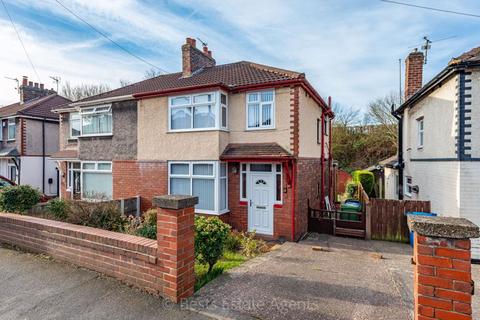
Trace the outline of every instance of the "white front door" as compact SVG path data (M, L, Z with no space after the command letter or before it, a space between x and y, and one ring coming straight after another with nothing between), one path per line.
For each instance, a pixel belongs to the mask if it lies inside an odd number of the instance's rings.
M264 173L250 172L250 197L248 215L248 228L250 232L254 231L259 234L273 235L273 213L274 193L273 178L271 173Z

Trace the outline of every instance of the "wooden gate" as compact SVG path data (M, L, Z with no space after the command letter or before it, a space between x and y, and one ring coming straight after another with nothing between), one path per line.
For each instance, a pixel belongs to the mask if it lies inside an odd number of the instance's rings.
M402 242L409 242L409 231L405 214L407 212L430 212L431 208L429 201L398 200L380 199L374 199L372 198L367 206L367 211L370 229L368 232L370 235L371 239Z
M312 208L308 202L308 219L309 217L308 225L309 231L332 235L357 237L365 239L366 235L366 224L365 209L360 212L346 212L338 210L323 210ZM346 219L347 216L351 219Z

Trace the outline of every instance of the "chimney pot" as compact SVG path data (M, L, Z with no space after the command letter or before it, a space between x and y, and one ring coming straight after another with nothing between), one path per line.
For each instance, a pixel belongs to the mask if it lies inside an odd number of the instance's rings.
M27 86L28 84L28 77L27 76L23 76L22 83L23 86Z
M33 81L29 81L28 84L29 87L33 87Z
M40 83L40 89L43 90L44 90L44 84L42 83Z
M203 46L203 50L204 54L207 54L208 56L208 47L207 46Z
M36 83L35 81L34 86L35 88L39 88L39 83Z
M196 47L196 40L192 38L186 38L186 44L188 44L193 47Z
M208 55L211 59L212 57L212 51L210 50L208 50Z

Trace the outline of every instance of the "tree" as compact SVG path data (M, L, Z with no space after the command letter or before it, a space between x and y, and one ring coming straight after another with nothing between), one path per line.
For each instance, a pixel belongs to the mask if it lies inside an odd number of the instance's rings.
M124 87L129 85L133 83L132 82L128 80L124 79L120 79L119 81L120 85L120 87Z
M144 79L150 79L158 76L162 74L160 70L152 68L150 69L145 71L144 75Z
M73 101L76 101L82 99L102 93L106 92L111 90L108 84L81 84L74 86L71 85L69 81L66 81L64 85L62 86L61 91L61 95Z
M372 121L375 124L381 125L384 132L390 143L397 147L398 128L397 130L398 120L391 114L392 106L394 106L398 100L398 95L392 92L391 93L384 96L385 97L378 98L368 104L368 116Z

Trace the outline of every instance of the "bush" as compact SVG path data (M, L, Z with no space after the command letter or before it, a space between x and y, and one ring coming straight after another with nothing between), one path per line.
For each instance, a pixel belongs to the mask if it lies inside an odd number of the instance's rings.
M65 200L57 198L48 202L47 207L48 212L52 215L57 219L63 221L67 219L69 209L68 204Z
M225 248L226 250L235 252L241 249L243 233L241 233L235 230L232 230L228 235L225 244Z
M127 219L120 211L118 204L112 201L102 202L90 202L76 201L71 203L68 217L67 218L67 222L75 224L93 227L111 231L121 232L125 230Z
M255 232L250 232L252 233L243 234L242 232L241 242L241 246L242 254L247 257L252 257L256 256L261 253L264 252L268 251L267 245L266 244L263 240L259 239L255 239Z
M208 218L200 216L195 216L195 254L198 261L204 264L208 264L208 273L210 273L216 263L223 254L224 249L229 233L231 227L223 222L217 217Z
M0 194L0 209L7 212L17 212L21 213L31 208L35 205L40 201L41 195L39 191L28 185L18 185L4 188Z
M146 211L143 216L143 220L139 226L138 226L136 231L136 235L152 239L157 239L157 210L155 209L151 209L147 211Z
M352 175L354 183L355 182L360 183L367 194L367 195L371 195L374 189L375 180L374 175L372 172L365 170L356 170L358 171L354 171Z

